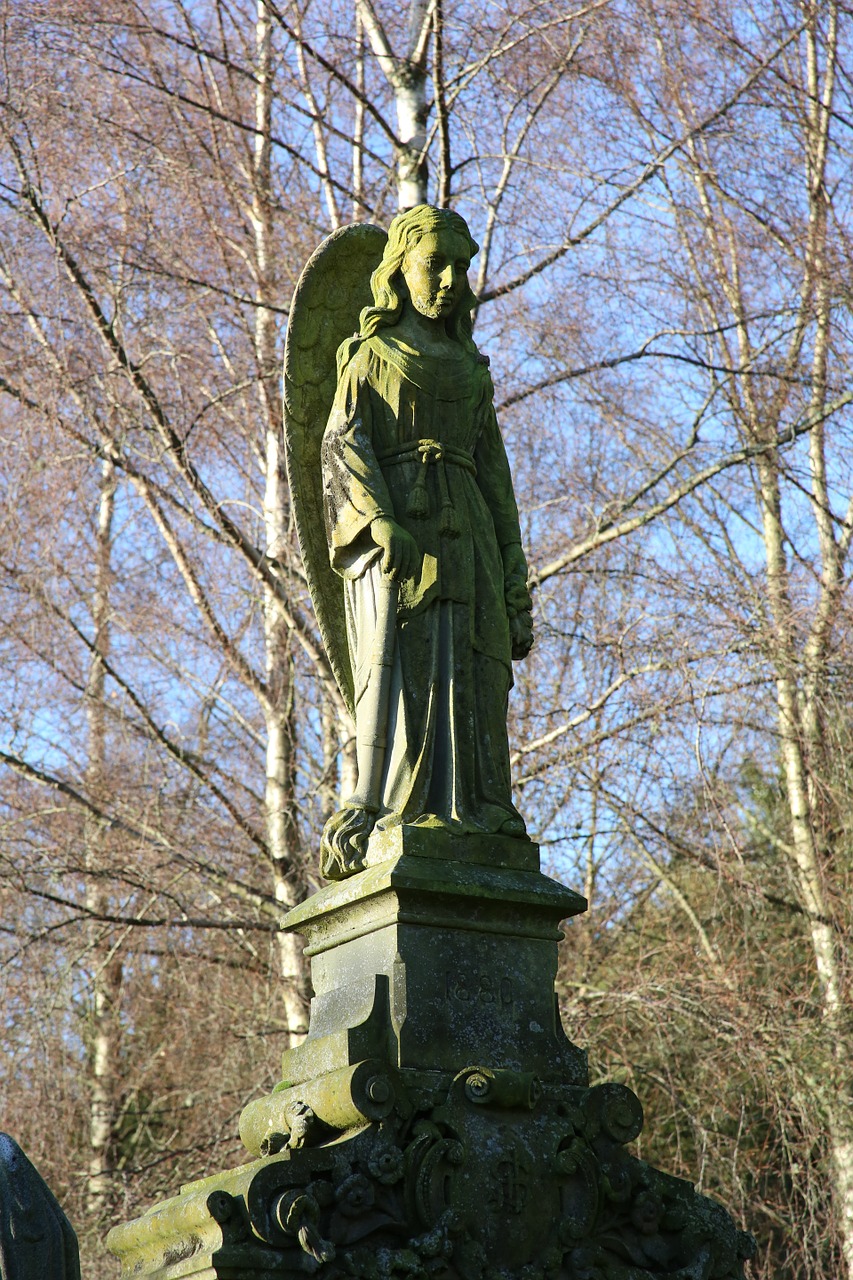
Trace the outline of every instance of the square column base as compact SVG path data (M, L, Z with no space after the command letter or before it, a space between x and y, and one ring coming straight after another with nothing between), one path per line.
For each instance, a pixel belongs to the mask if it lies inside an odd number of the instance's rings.
M283 1079L292 1085L371 1057L396 1068L455 1073L470 1062L493 1063L549 1079L581 1084L586 1078L585 1056L565 1038L556 1010L554 988L561 921L587 909L585 899L539 872L537 846L526 840L468 837L469 859L436 855L447 848L444 833L405 827L383 835L379 849L372 843L365 871L327 887L287 914L282 926L305 936L314 990L307 1041L283 1056ZM383 861L373 860L390 846L397 851Z

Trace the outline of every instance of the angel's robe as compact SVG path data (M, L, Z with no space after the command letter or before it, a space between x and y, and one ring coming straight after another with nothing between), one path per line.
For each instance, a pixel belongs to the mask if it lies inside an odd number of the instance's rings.
M344 579L348 644L353 671L357 732L362 737L361 716L374 705L365 695L373 673L381 551L369 534L372 520L390 517L413 536L423 560L419 576L400 582L387 724L377 728L387 738L376 830L404 823L444 827L459 831L524 835L524 823L512 802L507 727L507 701L512 678L507 596L528 601L518 515L508 462L493 408L493 389L486 362L472 349L459 345L453 359L417 353L387 328L371 338L351 341L339 354L339 381L322 448L326 528L332 566Z

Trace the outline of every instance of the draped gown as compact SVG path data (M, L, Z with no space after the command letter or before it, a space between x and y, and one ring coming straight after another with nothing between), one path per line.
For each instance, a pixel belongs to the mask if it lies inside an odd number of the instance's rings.
M493 388L486 361L470 343L448 358L417 353L389 328L370 338L350 340L339 353L339 382L322 449L326 528L332 565L343 579L349 648L354 677L357 733L369 683L379 598L381 550L370 536L370 523L378 517L390 517L412 535L422 556L421 573L399 584L386 731L387 745L379 788L378 831L402 823L447 828L458 832L524 835L524 824L512 801L507 729L507 699L512 682L509 616L529 606L517 510L507 458L493 408Z

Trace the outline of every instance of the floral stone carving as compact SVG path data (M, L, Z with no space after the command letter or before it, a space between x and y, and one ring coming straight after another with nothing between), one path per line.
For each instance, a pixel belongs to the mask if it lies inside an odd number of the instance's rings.
M624 1086L609 1084L589 1088L543 1085L532 1074L470 1065L449 1080L436 1073L399 1073L393 1081L394 1105L386 1118L344 1135L323 1134L318 1146L292 1145L287 1134L281 1152L197 1186L139 1222L111 1233L111 1248L125 1254L125 1274L200 1276L317 1275L319 1280L389 1280L390 1276L445 1280L653 1280L737 1280L753 1245L717 1203L696 1194L689 1183L659 1172L628 1153L625 1146L641 1132L642 1112L637 1098ZM184 1230L158 1237L158 1225L176 1226L180 1217Z
M328 888L291 913L287 923L306 934L315 992L308 1040L284 1054L282 1082L272 1094L248 1104L240 1132L254 1162L183 1189L180 1196L110 1234L109 1245L122 1259L124 1276L243 1278L273 1275L317 1275L318 1280L427 1280L739 1280L754 1245L721 1207L628 1152L643 1123L641 1104L630 1090L614 1083L589 1087L584 1054L565 1037L554 1007L557 921L583 909L583 900L535 871L446 862L424 855L421 832L405 853ZM472 1057L478 1042L489 1058Z

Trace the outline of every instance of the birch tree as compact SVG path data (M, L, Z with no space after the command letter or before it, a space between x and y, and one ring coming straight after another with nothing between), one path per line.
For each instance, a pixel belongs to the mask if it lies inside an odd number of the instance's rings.
M832 753L830 711L835 655L834 632L846 603L853 508L843 497L845 481L828 450L835 439L843 439L843 419L836 407L846 359L834 264L840 248L831 232L834 177L834 93L838 67L838 9L833 5L807 12L796 56L787 61L788 78L796 87L803 183L801 223L783 239L797 282L786 348L780 349L778 374L766 396L752 378L742 378L730 397L730 409L746 439L757 444L783 434L798 382L812 423L806 449L791 467L776 454L757 457L754 474L767 595L760 608L762 651L774 676L780 754L790 817L790 837L778 846L806 916L820 994L827 1060L827 1078L822 1094L831 1141L835 1202L848 1270L853 1270L853 1129L848 1106L850 1046L848 975L839 929L846 892L845 858L838 843L847 824L837 813L830 761ZM726 193L709 173L708 156L693 152L691 174L702 209L716 279L732 322L732 341L719 344L722 358L740 368L759 368L766 340L749 299L743 238ZM803 595L795 566L802 535L793 531L809 511L816 546L814 590ZM807 508L800 513L800 485Z
M264 487L263 508L267 565L285 565L293 552L288 540L288 501L283 453L277 314L275 309L276 277L272 167L273 55L273 24L265 0L257 0L255 126L253 146L251 223L254 237L255 339L258 367L258 409L264 432ZM287 615L271 582L263 583L266 690L263 706L266 741L266 773L265 800L267 845L273 868L275 898L286 910L304 894L304 877L299 873L305 858L301 849L297 817L295 741L297 717L291 635ZM306 1031L305 981L298 942L292 934L279 934L285 1006L291 1042L296 1043ZM286 591L287 578L277 567L276 582Z
M86 867L89 877L86 888L85 910L90 918L89 939L92 975L91 1006L91 1085L88 1194L89 1211L99 1220L112 1200L119 1084L119 1017L123 975L122 952L116 935L102 923L111 906L103 882L104 862L99 819L90 811L85 818ZM92 597L92 629L93 643L85 692L88 735L86 777L86 791L103 808L108 779L108 744L105 701L106 685L106 663L109 654L111 557L116 483L114 467L106 460L101 467L97 516L96 551Z
M744 475L727 483L715 480L680 511L681 534L708 586L692 592L688 618L704 595L736 652L747 703L737 708L728 695L697 729L703 777L721 840L711 860L746 893L776 901L800 921L811 960L801 978L804 992L815 983L820 1051L810 1086L828 1137L834 1217L848 1273L852 1270L849 979L845 940L848 925L848 792L838 750L847 714L837 700L847 683L841 649L848 633L851 523L849 452L848 234L845 228L849 173L846 72L850 49L845 15L833 5L797 9L769 5L759 26L787 42L769 80L744 100L729 129L693 135L664 177L665 207L679 242L660 278L701 338L692 358L705 373L706 433L723 432L746 453ZM741 75L758 57L730 14L713 22L697 7L675 38L664 14L645 10L661 105L660 116L639 76L629 89L637 115L651 131L690 131L722 77ZM731 814L732 780L706 767L701 754L719 735L720 716L740 725L742 759L749 755L751 730L764 726L766 768L780 770L785 802L784 832L755 829L749 808ZM735 856L761 831L785 872L782 889L728 862L724 849L733 843ZM651 816L623 801L635 829L652 831ZM717 60L694 59L696 35L709 38ZM700 865L706 856L690 836L684 842ZM795 1025L777 1034L796 1039ZM685 580L695 572L685 558Z

